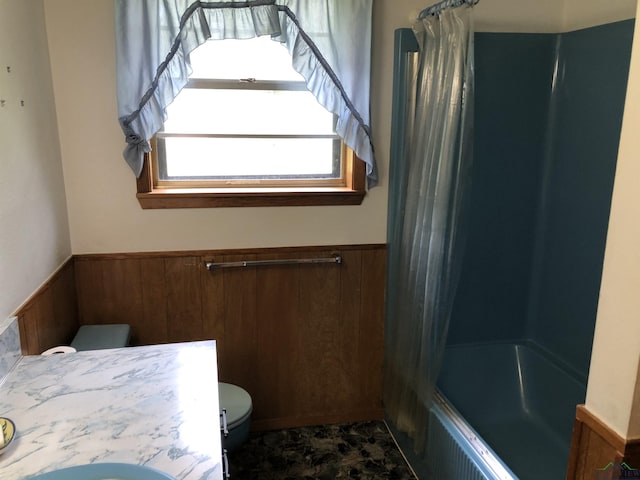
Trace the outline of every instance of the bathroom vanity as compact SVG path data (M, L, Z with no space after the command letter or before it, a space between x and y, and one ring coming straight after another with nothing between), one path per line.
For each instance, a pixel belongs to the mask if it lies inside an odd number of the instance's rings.
M17 434L12 446L0 458L0 478L22 480L34 475L76 465L113 462L143 465L162 471L178 480L218 480L223 478L221 450L216 349L215 341L159 345L42 356L20 356L5 376L0 388L0 416L8 417L15 422ZM0 354L7 353L7 346L0 340Z

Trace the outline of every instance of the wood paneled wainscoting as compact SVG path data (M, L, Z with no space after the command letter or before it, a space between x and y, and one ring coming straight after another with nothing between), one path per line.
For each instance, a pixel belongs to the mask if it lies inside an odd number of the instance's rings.
M18 318L22 351L23 355L37 355L50 348L59 345L68 345L73 338L79 326L77 308L77 302L75 284L74 259L70 258L14 313Z
M583 405L578 405L576 413L567 476L567 480L616 480L626 478L638 478L638 471L628 471L628 467L634 470L640 469L640 439L626 440L601 421Z
M314 424L382 418L382 380L384 301L386 250L384 245L351 246L107 255L80 255L75 257L75 273L80 324L130 323L134 345L214 339L219 343L219 380L243 386L252 396L254 405L252 420L255 429L281 428ZM206 270L206 261L222 262L329 257L336 254L343 258L342 264L310 264L249 267Z

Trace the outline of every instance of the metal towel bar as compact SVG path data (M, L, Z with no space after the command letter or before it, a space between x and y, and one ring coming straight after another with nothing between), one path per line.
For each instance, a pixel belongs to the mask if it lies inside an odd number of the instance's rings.
M342 257L338 255L330 258L315 258L293 259L280 259L256 261L249 261L227 262L218 263L210 262L205 262L205 267L209 270L220 268L254 267L261 266L286 265L303 264L329 264L327 263L342 265Z

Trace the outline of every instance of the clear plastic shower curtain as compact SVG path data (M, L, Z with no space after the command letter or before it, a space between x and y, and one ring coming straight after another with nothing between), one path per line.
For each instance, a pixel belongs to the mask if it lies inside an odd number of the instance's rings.
M408 93L407 100L404 138L406 158L391 158L391 167L396 173L391 190L397 198L390 198L389 258L387 293L387 315L385 337L385 376L384 397L386 414L399 430L406 432L413 439L415 452L423 454L426 446L429 410L445 344L457 282L464 237L463 204L469 181L473 133L473 40L472 7L450 8L437 16L430 16L413 26L419 47L418 58L406 73Z

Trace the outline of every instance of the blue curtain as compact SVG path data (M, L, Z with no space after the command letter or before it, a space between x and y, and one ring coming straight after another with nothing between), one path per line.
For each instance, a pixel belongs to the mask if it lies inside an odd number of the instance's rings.
M150 151L150 140L161 128L166 118L166 108L186 84L191 71L189 53L208 40L243 39L266 35L286 46L292 57L292 66L305 78L308 88L323 106L338 117L336 132L366 165L369 187L377 183L377 171L371 139L370 118L370 71L372 0L270 0L205 2L188 0L116 0L116 52L118 107L119 120L127 141L124 157L137 176L141 173L144 153Z

